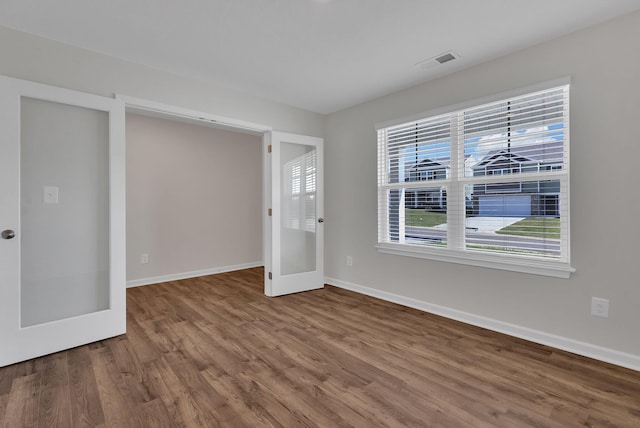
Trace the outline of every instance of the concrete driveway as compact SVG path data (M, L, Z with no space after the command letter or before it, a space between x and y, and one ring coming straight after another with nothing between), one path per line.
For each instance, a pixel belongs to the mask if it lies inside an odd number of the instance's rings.
M495 232L495 231L525 219L521 217L470 217L466 219L466 228L472 230L480 232ZM443 224L435 226L436 229L446 230L447 226L446 224Z

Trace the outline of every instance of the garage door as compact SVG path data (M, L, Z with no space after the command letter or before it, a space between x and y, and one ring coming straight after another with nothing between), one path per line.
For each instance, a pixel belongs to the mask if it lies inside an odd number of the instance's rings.
M479 199L479 216L505 216L526 217L531 215L531 196L513 195L498 195L496 196L481 196Z

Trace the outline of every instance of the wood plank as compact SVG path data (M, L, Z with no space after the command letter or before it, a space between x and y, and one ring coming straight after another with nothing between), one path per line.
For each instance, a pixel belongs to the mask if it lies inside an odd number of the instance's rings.
M212 387L204 378L200 372L191 361L186 361L181 363L172 365L172 370L180 384L184 386L195 404L197 405L206 424L200 426L231 426L235 427L250 426L244 422L243 415L227 404L227 399Z
M255 389L250 388L246 389L242 386L240 381L236 378L226 373L220 374L210 368L202 372L203 379L222 396L226 397L226 405L233 409L237 414L241 415L242 421L238 421L238 424L244 426L270 426L274 427L282 425L278 421L265 407L271 408L275 405L279 405L273 397L260 397Z
M105 420L97 385L88 348L87 346L72 349L68 351L68 361L69 383L72 417L72 426L77 427L91 427L103 424Z
M7 395L11 391L13 380L19 377L16 373L17 363L0 369L0 396Z
M166 407L160 399L155 399L150 401L139 404L136 409L136 412L139 416L142 425L140 426L147 428L173 428L177 425L173 421Z
M38 424L38 401L40 389L41 377L41 373L35 373L30 375L18 377L13 380L12 384L3 416L0 420L3 428L12 428L21 426L30 427L36 427Z
M109 347L104 347L95 349L89 351L102 409L105 419L105 425L110 426L140 426L136 414L134 410L135 406L131 399L131 395L126 386Z
M9 400L9 394L7 393L8 394L0 395L0 420L1 422L4 418L4 417Z
M68 368L68 352L47 355L41 359L42 375L39 395L38 426L51 426L55 425L64 426L71 426L72 422L72 416Z
M200 427L207 426L207 417L204 413L203 409L196 403L190 394L186 385L183 385L167 362L162 357L160 359L148 364L147 370L150 374L150 386L158 395L167 409L172 421L175 425L191 427Z
M147 350L146 341L140 339L138 343L142 342L144 346L134 347L129 339L123 336L109 342L110 348L115 362L121 374L122 378L133 401L137 403L142 403L151 401L157 398L149 389L146 375L141 358L148 360L146 351L139 352L135 352L140 349Z

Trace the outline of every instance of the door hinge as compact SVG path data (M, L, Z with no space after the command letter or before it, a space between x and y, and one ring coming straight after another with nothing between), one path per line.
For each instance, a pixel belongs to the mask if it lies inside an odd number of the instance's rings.
M272 216L272 208L269 208L268 211L268 216Z
M272 152L272 146L270 143L267 148L267 152L270 153Z
M272 280L272 272L268 272L268 279L271 280Z

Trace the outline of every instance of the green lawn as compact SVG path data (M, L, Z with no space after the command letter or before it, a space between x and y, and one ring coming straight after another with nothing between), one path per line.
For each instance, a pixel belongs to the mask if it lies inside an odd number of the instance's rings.
M413 226L432 227L437 225L442 224L447 222L447 217L446 213L440 213L428 211L424 209L405 209L405 224L408 226Z
M552 239L560 239L560 222L559 218L526 218L495 232L499 234L523 236Z

